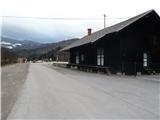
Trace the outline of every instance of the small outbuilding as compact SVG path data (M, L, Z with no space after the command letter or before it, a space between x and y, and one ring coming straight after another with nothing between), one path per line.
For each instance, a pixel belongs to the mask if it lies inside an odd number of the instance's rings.
M91 33L91 29L88 29L88 34L81 39L62 49L63 51L67 51L70 53L69 66L75 66L81 69L98 70L104 70L108 72L114 73L118 72L128 74L135 74L138 72L144 73L159 72L160 70L160 17L154 10L150 10L146 12L136 16L132 18L117 24L103 29L93 33Z
M24 58L20 57L22 58L17 58L17 62L20 63L26 63L27 62L27 58Z

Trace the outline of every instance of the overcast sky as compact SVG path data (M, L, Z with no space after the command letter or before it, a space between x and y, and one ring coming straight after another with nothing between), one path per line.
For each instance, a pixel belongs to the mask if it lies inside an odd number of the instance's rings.
M109 26L144 12L154 8L160 16L160 4L159 0L5 0L1 1L0 8L1 16L9 16L30 17L53 18L81 18L79 19L52 19L18 18L4 17L0 19L0 22L2 19L2 35L5 36L22 40L26 39L31 40L42 42L53 42L66 39L75 38L79 37L80 38L87 34L86 33L87 28L92 28L93 32L99 30L103 28L103 14L106 14L106 26Z

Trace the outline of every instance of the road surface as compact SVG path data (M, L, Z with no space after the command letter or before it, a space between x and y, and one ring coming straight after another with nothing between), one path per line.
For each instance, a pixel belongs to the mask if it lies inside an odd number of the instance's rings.
M48 67L51 65L48 65L37 63L30 64L29 73L19 97L11 112L8 117L8 119L111 119L115 118L120 119L132 119L130 118L139 119L159 119L159 90L160 84L159 80L160 76L144 77L139 77L129 76L131 77L123 76L119 76L113 75L109 76L102 74L89 73L80 71L61 68L55 67Z

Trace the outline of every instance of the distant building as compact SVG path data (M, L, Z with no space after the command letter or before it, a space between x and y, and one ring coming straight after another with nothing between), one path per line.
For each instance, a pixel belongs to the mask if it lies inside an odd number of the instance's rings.
M17 61L19 63L26 63L27 62L27 58L18 58Z
M160 18L158 14L153 10L151 10L146 12L127 20L107 28L101 30L91 34L91 29L88 30L88 35L84 36L83 38L64 48L62 51L69 51L70 55L69 66L76 66L81 69L82 68L86 68L94 70L100 70L100 69L109 71L113 73L121 72L127 74L134 74L138 72L144 72L142 73L149 72L160 71Z

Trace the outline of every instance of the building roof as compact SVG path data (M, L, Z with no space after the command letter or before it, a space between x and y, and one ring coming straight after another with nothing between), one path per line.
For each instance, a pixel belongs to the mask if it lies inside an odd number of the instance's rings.
M146 12L141 14L129 19L114 25L103 29L93 33L91 35L87 35L80 39L81 40L76 41L73 43L63 48L61 51L65 51L75 47L77 47L85 44L92 43L98 40L103 37L107 34L114 33L112 32L117 32L130 25L141 18L142 18L150 13L154 11L155 10L150 10Z

